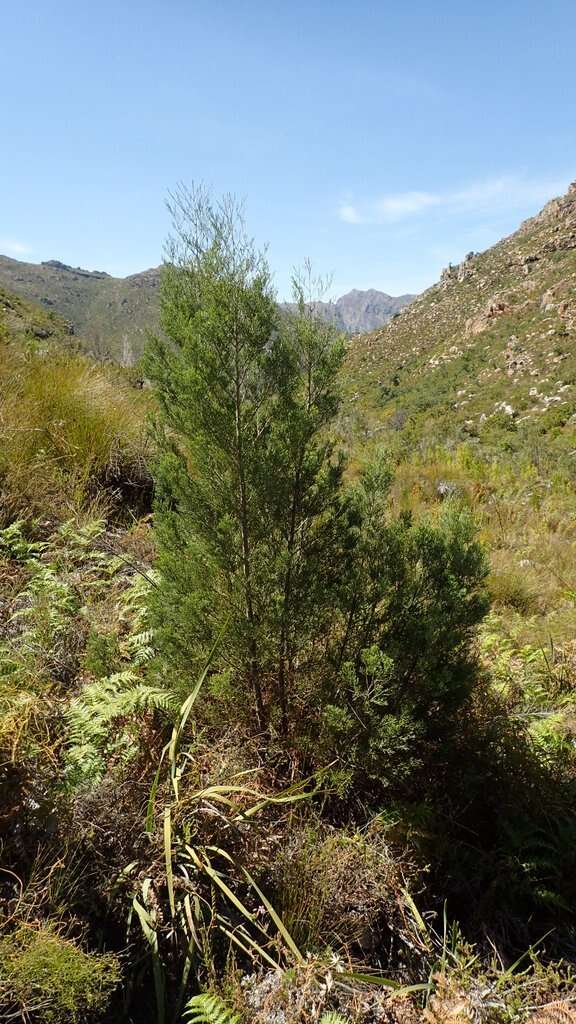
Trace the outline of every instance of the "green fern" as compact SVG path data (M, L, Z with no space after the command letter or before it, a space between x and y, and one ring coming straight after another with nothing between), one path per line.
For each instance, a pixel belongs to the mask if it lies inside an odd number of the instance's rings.
M189 999L184 1012L184 1019L191 1024L239 1024L240 1014L233 1012L218 995L207 993L201 993Z
M192 997L188 1002L183 1015L188 1024L239 1024L240 1014L232 1011L218 995L207 993L202 993ZM321 1016L319 1024L349 1024L348 1019L335 1011L327 1011Z
M25 564L37 558L46 548L46 543L40 542L33 542L27 538L27 523L23 520L17 520L0 531L0 557L13 559Z
M65 714L67 733L66 766L68 783L70 787L97 782L103 776L110 760L126 762L139 752L142 716L153 711L169 714L177 710L177 702L170 692L146 681L142 669L154 655L153 634L148 625L147 601L150 583L137 577L124 592L117 607L119 621L128 625L128 633L119 640L120 661L126 666L112 675L89 682L69 704Z
M151 660L156 652L153 643L154 634L152 630L147 629L137 633L132 633L121 645L122 652L125 656L130 657L132 664L140 666Z
M67 744L66 759L68 783L73 787L79 784L98 781L105 772L107 760L112 757L126 761L137 752L140 729L139 720L145 712L156 711L168 713L175 709L174 697L167 691L146 683L131 669L103 678L86 685L78 697L71 701L65 713L67 728Z

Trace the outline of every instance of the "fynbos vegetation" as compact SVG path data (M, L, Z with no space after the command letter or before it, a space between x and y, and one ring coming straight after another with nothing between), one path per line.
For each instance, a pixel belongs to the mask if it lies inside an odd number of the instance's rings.
M174 228L163 273L160 335L149 342L140 378L77 353L63 322L7 294L0 297L0 1021L171 1024L350 1024L477 1021L571 1020L575 884L573 431L568 398L522 418L491 406L503 401L493 371L505 314L527 366L539 369L544 345L529 346L523 317L539 311L514 302L478 327L475 305L465 317L471 261L393 322L386 335L351 343L317 312L323 286L306 267L294 275L292 305L279 309L265 256L254 247L235 201L181 188L171 199ZM465 338L484 338L453 352L437 323L455 309L457 292ZM545 312L562 319L562 376L574 359L570 297ZM556 266L567 281L571 249L558 248L541 280L550 291ZM502 248L477 258L473 274L484 280ZM547 216L519 238L534 241ZM479 379L469 398L472 365Z

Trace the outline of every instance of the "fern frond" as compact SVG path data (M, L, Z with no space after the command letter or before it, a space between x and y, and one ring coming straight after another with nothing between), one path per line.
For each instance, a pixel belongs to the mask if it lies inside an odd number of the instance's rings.
M236 1013L230 1009L218 995L207 993L201 993L194 996L188 1001L183 1015L188 1024L239 1024L240 1014Z
M137 633L132 633L124 643L126 655L132 659L133 664L138 665L142 665L153 658L155 652L153 644L153 632L150 628Z
M104 773L107 759L114 754L126 760L137 750L138 719L147 712L156 711L168 713L176 708L174 697L169 691L144 683L134 670L128 669L103 679L96 680L84 687L79 696L71 701L65 713L67 728L67 772L70 785L98 781Z

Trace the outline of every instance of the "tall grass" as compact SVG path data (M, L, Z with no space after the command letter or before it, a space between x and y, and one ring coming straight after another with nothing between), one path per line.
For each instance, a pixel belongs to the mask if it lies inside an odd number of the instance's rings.
M20 351L0 344L0 513L5 517L32 512L46 516L73 513L88 505L113 503L115 497L149 489L144 422L147 403L145 397L129 385L115 369L91 364L86 358L50 350L43 353Z

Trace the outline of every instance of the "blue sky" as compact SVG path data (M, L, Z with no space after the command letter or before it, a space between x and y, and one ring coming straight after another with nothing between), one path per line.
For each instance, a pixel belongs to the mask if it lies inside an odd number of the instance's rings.
M0 252L31 261L53 258L122 276L159 263L169 223L163 200L176 182L200 181L245 199L249 227L259 242L267 244L280 295L287 293L291 267L309 257L318 271L332 275L334 296L352 287L375 287L394 294L420 290L434 281L445 264L494 243L576 178L576 3L572 0L489 0L476 4L453 0L400 2L268 0L103 0L89 4L59 0L25 0L3 5L0 47L3 86L0 104Z

